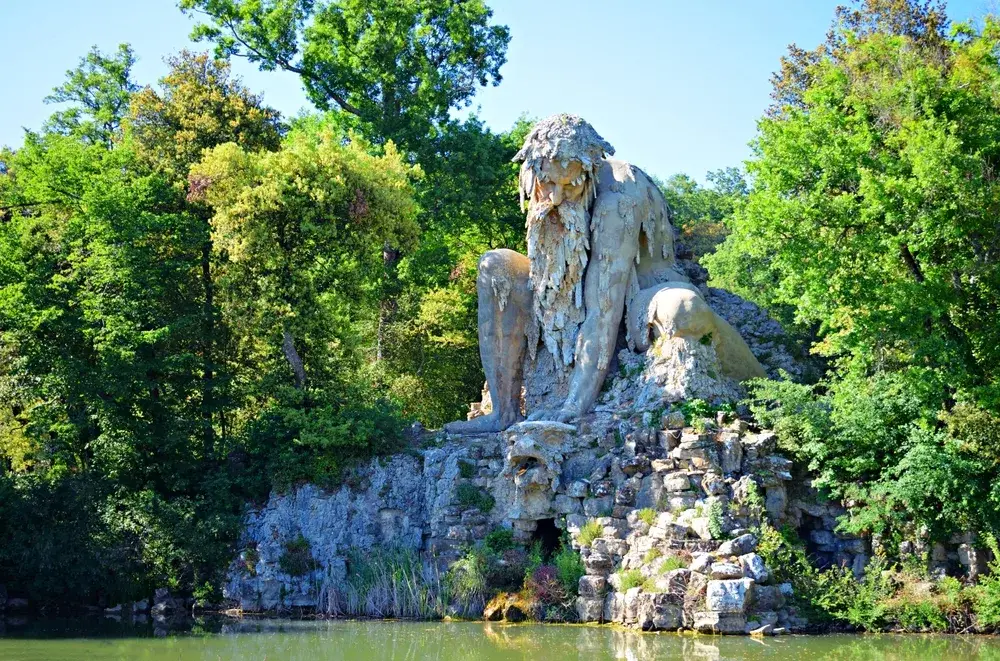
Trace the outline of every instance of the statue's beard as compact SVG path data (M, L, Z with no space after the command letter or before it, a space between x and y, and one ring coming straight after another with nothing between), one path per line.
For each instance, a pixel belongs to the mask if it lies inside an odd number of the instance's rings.
M530 263L530 281L533 293L533 310L541 331L540 338L556 362L568 366L573 362L578 331L585 318L583 287L590 246L590 230L589 195L585 195L573 202L565 201L554 207L547 201L531 200L527 217L527 253ZM534 358L537 342L529 341L529 350Z

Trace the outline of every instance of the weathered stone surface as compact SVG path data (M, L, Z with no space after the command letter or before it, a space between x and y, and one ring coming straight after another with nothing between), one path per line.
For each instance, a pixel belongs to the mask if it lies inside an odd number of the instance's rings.
M723 474L729 474L737 472L741 470L743 452L741 443L738 437L733 436L729 436L720 443L720 467Z
M573 498L583 498L588 495L589 487L589 483L585 480L576 480L569 483L566 488L566 495Z
M552 501L552 508L555 512L563 514L574 514L582 511L581 499L574 498L561 494L557 494Z
M607 590L607 580L604 576L591 575L587 575L580 578L578 588L579 596L589 599L599 599L603 602L603 598Z
M644 631L662 631L675 630L681 626L682 610L680 606L671 600L669 595L661 593L642 593L635 596L635 624Z
M708 553L695 553L689 566L691 571L701 573L708 573L713 563L712 555Z
M710 611L701 611L694 614L693 628L701 633L712 634L744 634L746 627L746 617L741 613L722 613Z
M613 570L614 563L611 556L601 553L592 551L584 561L585 570L588 575L597 576L605 576Z
M753 588L755 584L752 579L745 579L717 580L709 580L706 595L706 608L717 613L744 613L752 599Z
M787 494L785 486L768 486L765 491L765 508L769 516L774 520L779 521L785 518L787 502Z
M758 610L767 611L778 611L785 605L785 596L782 592L780 586L756 585L754 591L754 596L755 606Z
M664 476L663 481L663 490L670 493L690 491L692 487L690 479L686 472L676 472Z
M581 596L575 601L576 610L578 617L581 622L597 622L603 620L604 610L604 598L588 598Z
M761 584L768 582L770 578L770 573L763 560L757 553L750 553L739 556L739 562L744 576L753 579L756 583Z
M743 568L737 564L726 562L718 562L712 564L709 570L710 577L717 580L734 579L743 578L744 574Z
M723 557L732 556L740 556L751 552L756 548L757 540L755 536L751 534L744 534L732 540L724 542L718 549L718 555Z

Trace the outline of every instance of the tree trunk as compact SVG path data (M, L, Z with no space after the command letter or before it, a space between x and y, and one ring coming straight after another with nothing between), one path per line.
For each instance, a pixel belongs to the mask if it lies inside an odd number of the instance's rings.
M384 285L380 305L377 335L376 360L381 361L384 356L387 329L393 318L398 306L398 281L396 266L401 254L399 250L391 246L387 240L383 247Z
M305 385L306 376L303 363L294 345L294 338L286 326L283 332L283 352L293 371L294 375L296 388L300 389Z
M214 289L211 277L211 258L212 246L211 241L206 241L202 248L201 267L204 292L202 350L203 356L203 373L201 417L202 415L204 455L207 459L214 455L214 429L213 420L214 398L214 362L213 358L214 342Z

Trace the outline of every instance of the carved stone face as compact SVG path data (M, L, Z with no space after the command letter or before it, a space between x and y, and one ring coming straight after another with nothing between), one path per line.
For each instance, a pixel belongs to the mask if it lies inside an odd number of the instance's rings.
M585 191L585 172L583 164L577 160L571 160L563 162L556 161L545 158L542 162L536 186L535 194L539 201L548 203L549 207L556 207L564 201L574 202L580 199Z

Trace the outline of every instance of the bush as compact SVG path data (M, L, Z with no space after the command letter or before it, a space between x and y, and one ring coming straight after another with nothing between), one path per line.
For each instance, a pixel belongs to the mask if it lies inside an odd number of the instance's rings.
M577 537L577 542L582 546L589 546L603 534L603 526L595 520L590 520L581 527Z
M498 527L490 531L483 540L484 547L489 551L495 554L501 554L516 547L513 537L513 532L510 528Z
M490 512L493 508L495 504L494 498L490 495L474 485L469 483L461 483L456 489L456 503L463 509L477 508L485 514Z
M532 572L525 580L524 588L531 597L540 602L548 605L565 603L570 595L560 579L558 568L552 565L541 565Z
M311 553L311 546L309 542L303 535L285 542L283 552L279 559L279 566L283 572L291 576L298 577L305 576L319 566Z
M563 543L557 553L553 556L552 561L557 570L558 577L566 593L571 596L576 596L578 592L579 580L586 573L581 556L564 539Z

